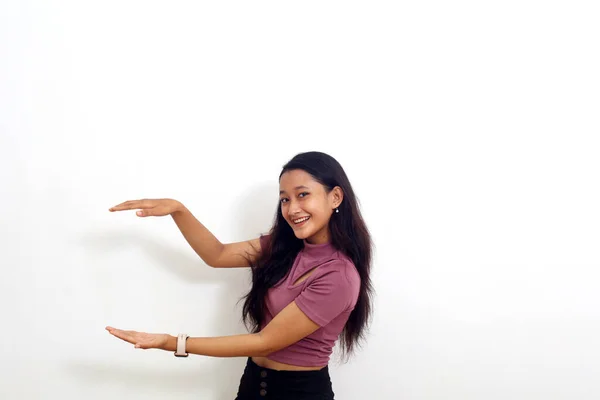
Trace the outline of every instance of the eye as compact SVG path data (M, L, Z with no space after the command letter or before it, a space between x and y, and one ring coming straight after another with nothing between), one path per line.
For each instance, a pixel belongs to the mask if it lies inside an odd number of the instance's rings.
M305 197L306 195L310 195L309 194L308 192L303 192L299 194L299 197Z
M280 201L281 204L285 203L288 199L286 198L281 198Z

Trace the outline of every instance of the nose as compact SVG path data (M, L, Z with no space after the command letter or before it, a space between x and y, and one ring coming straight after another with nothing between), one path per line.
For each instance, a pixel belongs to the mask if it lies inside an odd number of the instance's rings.
M292 201L289 202L288 215L291 217L300 214L301 210L297 203L295 203Z

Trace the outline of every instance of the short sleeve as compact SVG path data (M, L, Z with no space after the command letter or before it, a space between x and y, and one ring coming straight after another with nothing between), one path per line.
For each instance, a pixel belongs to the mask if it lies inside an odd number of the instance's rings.
M349 279L343 271L336 270L330 271L316 278L311 282L307 286L295 299L297 306L313 321L317 324L322 327L326 325L332 320L343 312L352 308L356 302L360 286L360 281L356 279Z

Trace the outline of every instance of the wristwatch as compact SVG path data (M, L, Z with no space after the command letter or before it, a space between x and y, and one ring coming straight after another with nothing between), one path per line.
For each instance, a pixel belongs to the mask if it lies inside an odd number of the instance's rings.
M173 354L177 357L188 357L189 353L186 352L186 342L189 335L181 333L177 335L177 345L176 352Z

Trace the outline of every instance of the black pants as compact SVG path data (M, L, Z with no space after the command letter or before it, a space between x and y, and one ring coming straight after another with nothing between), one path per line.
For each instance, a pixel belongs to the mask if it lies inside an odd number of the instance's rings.
M281 371L260 367L249 358L241 378L236 400L333 400L334 395L330 378L328 366L316 371Z

